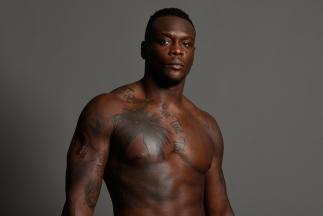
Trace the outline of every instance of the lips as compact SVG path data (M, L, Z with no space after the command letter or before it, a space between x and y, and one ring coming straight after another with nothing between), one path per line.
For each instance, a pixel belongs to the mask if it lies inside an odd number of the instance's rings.
M171 68L171 69L178 70L182 69L183 67L183 65L177 64L168 64L167 66Z
M166 65L172 69L177 70L179 70L183 68L184 66L184 65L181 61L177 60L170 62L166 64Z

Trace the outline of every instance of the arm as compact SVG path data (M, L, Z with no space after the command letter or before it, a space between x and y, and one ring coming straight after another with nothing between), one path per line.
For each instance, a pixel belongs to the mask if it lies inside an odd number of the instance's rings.
M112 124L109 117L105 112L103 108L106 108L104 104L101 100L103 96L98 96L89 103L82 112L78 121L77 126L70 145L67 156L66 183L66 199L63 211L61 216L89 216L93 215L94 210L100 191L106 163L108 158L109 150L109 140L112 129Z
M222 134L218 125L214 118L208 115L209 119L209 127L211 135L214 145L214 151L213 158L210 169L208 171L206 176L205 195L205 203L206 215L211 216L233 216L234 214L229 202L227 194L226 189L225 181L222 169L222 165L223 153L224 150Z

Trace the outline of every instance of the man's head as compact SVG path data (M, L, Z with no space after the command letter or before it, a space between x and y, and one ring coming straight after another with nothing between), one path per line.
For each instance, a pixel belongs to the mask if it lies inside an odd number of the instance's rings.
M159 18L159 17L168 16L175 16L186 20L191 23L194 29L194 25L188 14L183 11L183 10L176 8L165 8L155 12L150 18L147 24L145 32L145 41L148 41L152 33L152 26L155 20Z
M145 41L142 42L142 56L146 62L146 72L157 81L166 83L172 85L180 82L184 80L190 69L194 58L195 44L195 29L192 22L187 14L180 9L172 8L167 8L158 11L151 16L146 27L145 37Z

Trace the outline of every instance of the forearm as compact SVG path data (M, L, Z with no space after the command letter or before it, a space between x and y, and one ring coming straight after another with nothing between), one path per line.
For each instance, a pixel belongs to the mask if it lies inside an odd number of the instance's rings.
M219 209L214 209L206 208L205 215L208 216L234 216L234 213L229 203L226 206L220 209L218 208Z
M93 210L79 204L74 203L66 201L63 208L61 216L93 216Z
M102 176L94 175L95 171L97 167L92 167L93 172L89 172L82 178L80 178L71 182L71 176L68 175L67 181L66 196L66 200L63 211L63 216L92 216L99 196L102 183ZM69 172L72 173L74 172Z
M231 207L229 203L228 203L226 207L221 215L222 216L222 215L225 216L234 216L234 213L232 208Z

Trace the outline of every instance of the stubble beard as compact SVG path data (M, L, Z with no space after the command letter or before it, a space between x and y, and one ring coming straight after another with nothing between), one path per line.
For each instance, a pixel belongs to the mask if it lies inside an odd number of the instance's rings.
M159 70L154 69L150 68L152 69L147 71L148 74L147 74L159 87L166 88L174 87L185 81L187 74L188 76L189 71L184 74L185 75L181 75L178 77L171 77L173 76L169 75L169 72L163 71L159 69ZM183 71L182 73L184 73Z

